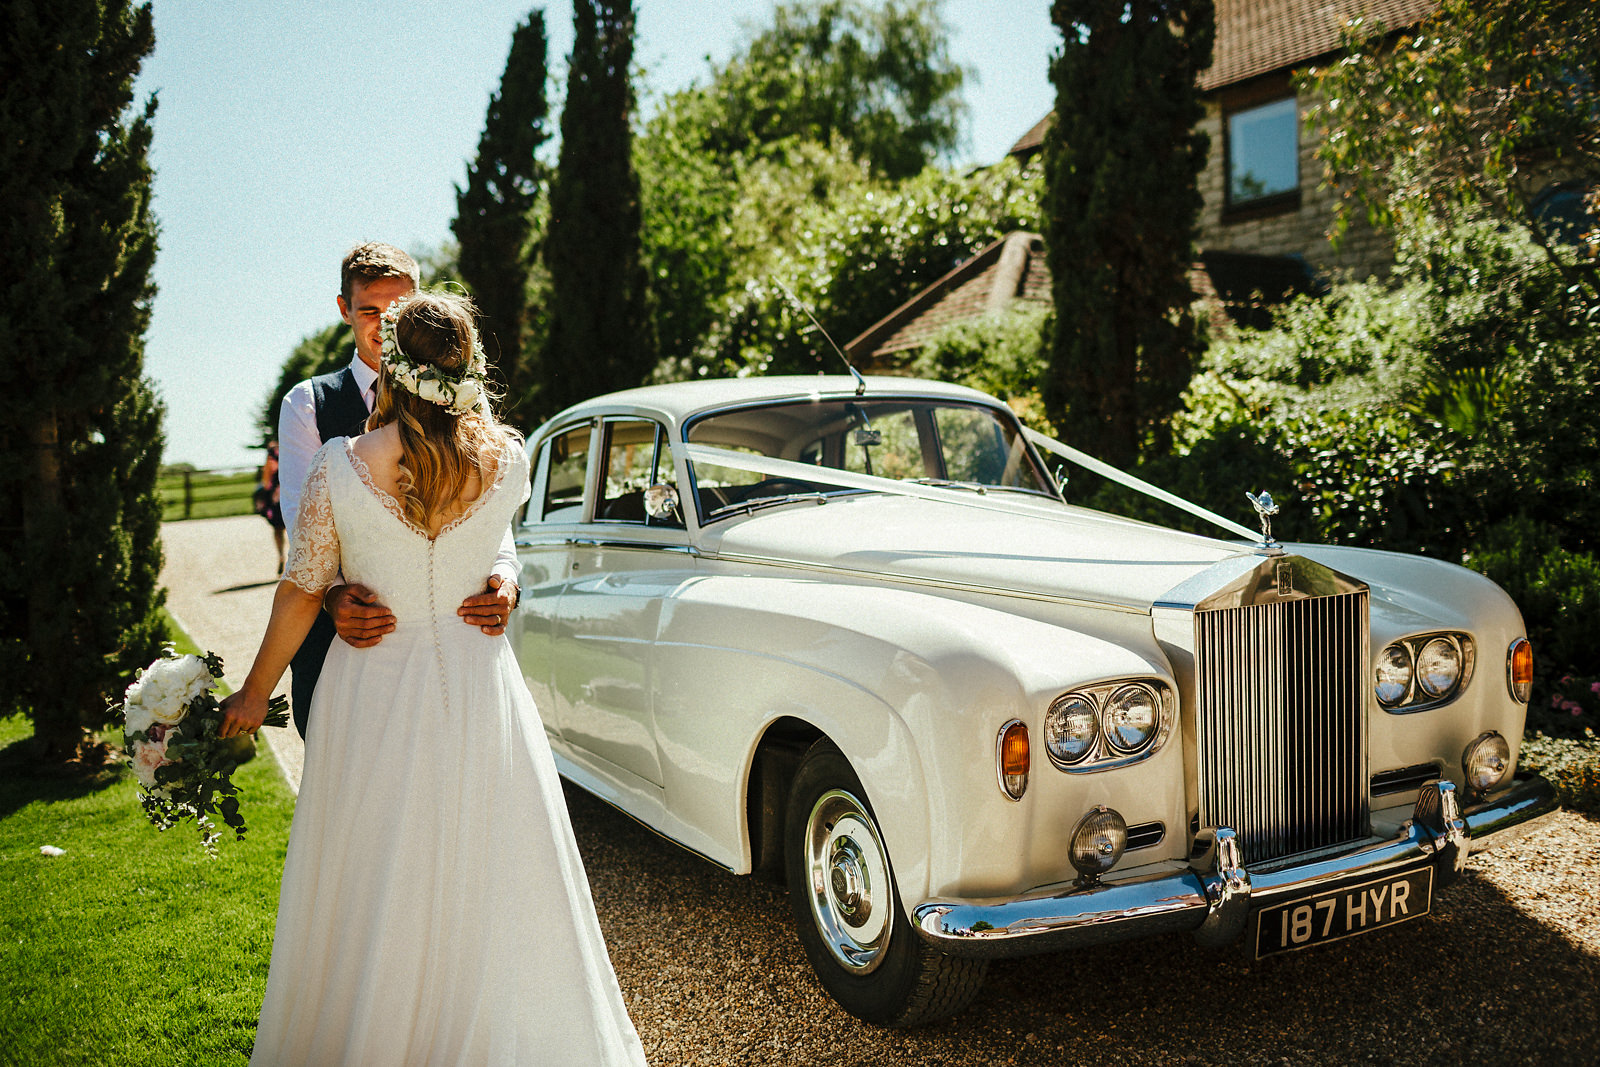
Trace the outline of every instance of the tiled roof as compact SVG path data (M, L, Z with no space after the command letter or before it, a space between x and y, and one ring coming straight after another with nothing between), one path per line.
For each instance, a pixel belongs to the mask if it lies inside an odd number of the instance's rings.
M1008 155L1023 153L1036 149L1041 145L1054 112L1052 111L1042 118L1020 138L1009 150Z
M1053 299L1051 277L1040 236L1015 230L985 248L898 307L845 346L846 355L855 366L878 373L896 373L898 358L919 349L944 328L1004 309L1019 301L1049 304ZM1313 292L1316 284L1304 262L1293 257L1208 252L1188 270L1188 281L1216 329L1228 319L1263 327L1271 322L1264 311L1296 293Z
M1439 0L1216 0L1216 29L1212 66L1199 77L1201 89L1209 91L1244 81L1255 76L1300 65L1338 49L1343 24L1360 15L1393 31L1413 26L1436 9Z
M1412 27L1436 10L1439 0L1215 0L1216 29L1212 65L1198 77L1202 91L1214 91L1271 72L1297 67L1335 51L1340 44L1342 27L1350 19L1360 15L1393 31ZM1008 154L1026 154L1040 147L1050 116L1046 115L1015 143Z
M1016 231L984 248L848 343L845 350L853 362L869 362L920 347L944 327L1004 308L1016 299L1047 302L1051 300L1050 279L1039 235Z

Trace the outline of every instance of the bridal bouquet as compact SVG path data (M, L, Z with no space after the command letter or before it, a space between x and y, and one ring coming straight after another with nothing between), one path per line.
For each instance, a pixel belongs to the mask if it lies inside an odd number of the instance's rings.
M224 716L212 691L223 672L222 661L216 654L176 655L169 646L167 654L139 672L127 691L121 708L124 718L124 749L141 786L140 801L150 822L162 831L185 819L195 819L203 847L213 856L219 833L211 816L219 814L239 839L247 832L231 777L238 764L236 742L217 735ZM283 727L288 723L286 698L273 698L264 725Z

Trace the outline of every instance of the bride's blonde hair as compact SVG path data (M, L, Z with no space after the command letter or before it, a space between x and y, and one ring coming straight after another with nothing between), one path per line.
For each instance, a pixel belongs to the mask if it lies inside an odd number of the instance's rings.
M474 410L458 413L396 385L386 361L379 376L374 408L366 427L371 431L395 421L398 425L402 452L399 473L400 503L407 518L421 528L431 528L435 519L446 518L460 509L460 498L474 472L486 489L508 442L516 440L516 433L498 422L489 409L488 397ZM394 337L409 362L422 367L435 366L453 378L465 372L478 344L473 305L466 297L442 291L421 291L409 297L395 318Z

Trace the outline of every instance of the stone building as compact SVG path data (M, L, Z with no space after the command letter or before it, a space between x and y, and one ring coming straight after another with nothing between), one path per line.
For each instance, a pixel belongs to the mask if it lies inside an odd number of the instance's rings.
M1384 273L1393 258L1390 238L1360 223L1353 225L1336 250L1328 240L1338 194L1323 185L1323 168L1315 156L1318 145L1304 124L1311 99L1292 88L1293 73L1337 57L1344 23L1359 15L1392 31L1413 27L1437 7L1437 0L1216 0L1217 32L1212 65L1199 79L1207 114L1202 124L1212 146L1198 185L1204 199L1199 245L1204 253L1228 252L1303 258L1317 274L1344 273L1359 277Z
M1198 180L1203 199L1196 270L1190 277L1198 293L1237 321L1262 324L1264 308L1296 292L1315 292L1336 274L1361 278L1387 271L1394 252L1389 237L1355 220L1336 250L1329 239L1337 194L1323 186L1322 169L1304 119L1313 101L1293 88L1294 73L1337 57L1344 23L1359 15L1394 32L1412 27L1437 8L1437 0L1216 0L1216 30L1212 66L1199 77L1211 150ZM860 335L846 347L852 358L883 366L913 349L941 326L1003 307L1010 299L1049 299L1049 282L1038 235L1013 234L982 251ZM1008 154L1025 160L1039 153L1051 116L1047 115L1017 141ZM1016 287L1006 290L1016 272L1001 269L1005 254L1023 263Z
M1411 28L1437 8L1437 0L1216 0L1216 30L1212 64L1199 78L1206 115L1200 126L1209 137L1210 151L1198 184L1204 200L1198 245L1202 254L1289 257L1302 261L1313 274L1345 273L1359 277L1383 273L1393 260L1388 236L1355 224L1336 250L1329 241L1337 193L1323 186L1322 167L1315 155L1318 145L1305 127L1306 113L1315 101L1293 89L1293 74L1336 58L1345 22L1358 16L1393 31ZM1009 153L1024 160L1038 153L1051 116L1046 116L1018 140Z

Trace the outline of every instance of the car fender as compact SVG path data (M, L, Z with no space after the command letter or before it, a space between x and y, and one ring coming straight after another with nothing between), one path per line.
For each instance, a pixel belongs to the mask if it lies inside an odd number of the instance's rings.
M1013 718L1024 720L1035 738L1035 774L1053 773L1043 761L1039 730L1050 699L1080 683L1130 675L1168 676L1144 619L1142 648L1113 643L1031 614L1018 614L1005 599L959 599L911 586L827 583L771 567L766 573L708 574L683 585L663 613L656 648L659 685L656 721L669 806L721 844L736 871L750 869L745 799L760 738L775 720L787 717L809 724L837 744L861 779L894 862L902 898L912 904L935 892L1005 886L1030 878L1023 859L1033 820L1052 815L1006 798L999 786L996 758L998 731Z

